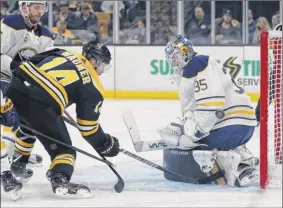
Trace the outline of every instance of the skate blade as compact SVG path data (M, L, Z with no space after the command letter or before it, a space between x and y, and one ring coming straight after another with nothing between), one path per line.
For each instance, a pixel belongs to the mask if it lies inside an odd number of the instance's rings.
M250 187L257 186L259 184L260 176L257 174L253 174L250 176L245 176L240 182L240 187Z
M93 196L90 192L84 189L81 189L76 192L76 194L72 194L68 193L68 189L64 188L57 188L55 192L55 194L58 198L73 199L81 199L92 198Z
M29 163L28 162L27 167L33 167L31 168L37 167L35 168L40 167L41 167L44 165L41 163Z
M19 190L11 190L13 191L5 192L8 196L10 200L16 201L20 199L21 197L21 191Z

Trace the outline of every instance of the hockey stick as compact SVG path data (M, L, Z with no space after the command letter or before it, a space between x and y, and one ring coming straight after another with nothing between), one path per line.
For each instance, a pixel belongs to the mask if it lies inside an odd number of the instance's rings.
M127 111L123 113L123 119L126 125L128 131L130 135L134 147L137 153L138 152L142 152L158 150L166 149L173 148L166 144L166 143L164 140L160 139L152 141L143 141L141 138L137 125L133 116L131 112L129 111Z
M43 137L47 139L57 143L74 150L83 154L99 161L107 164L111 166L115 164L113 164L110 162L106 160L106 161L93 155L78 148L71 145L65 143L53 138L46 135L38 131L27 126L23 124L20 124L20 128L21 127L30 131L35 134ZM32 136L31 134L30 136Z
M114 187L114 188L117 193L121 193L123 191L125 184L123 179L116 170L116 169L112 167L113 166L107 164L109 168L113 171L113 173L117 176L118 180ZM65 118L67 117L62 116L64 121L65 121L69 124L78 129L77 123L76 122L66 110L64 111L65 115L70 119ZM97 152L102 158L104 161L108 161L105 157L101 155Z
M178 177L182 179L184 183L185 181L186 183L203 184L207 184L210 179L210 178L214 177L214 175L204 179L199 180L195 179L192 179L174 172L170 171L171 170L166 169L159 165L148 160L137 155L122 148L120 148L120 152L121 152L126 155L143 163L150 166L163 172L165 172ZM64 121L65 121L71 125L77 128L76 124L72 121L65 117L63 117Z
M174 172L171 171L159 165L148 160L137 155L122 148L120 148L120 152L124 153L124 154L141 162L145 164L163 172L168 173L172 175L176 176L183 180L183 182L189 183L200 184L205 184L207 183L209 179L208 178L204 179L196 180L198 179L192 179Z

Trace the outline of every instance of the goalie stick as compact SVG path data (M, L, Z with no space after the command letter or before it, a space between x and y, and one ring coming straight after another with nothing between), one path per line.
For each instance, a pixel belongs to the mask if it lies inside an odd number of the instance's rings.
M206 178L202 179L192 179L174 172L164 168L164 167L161 166L148 160L137 155L129 151L122 148L120 148L120 152L132 158L145 164L163 172L173 175L180 178L183 182L187 183L200 184L207 184L211 182L216 180L217 178L225 176L224 175L221 171L220 173L218 172L211 175ZM72 121L67 118L63 116L64 121L76 128L78 128L77 127L76 123L72 120Z
M139 130L136 123L132 113L129 111L125 111L123 114L123 119L126 125L127 129L129 133L134 147L137 153L138 152L142 152L158 150L167 149L171 148L164 140L160 139L149 141L144 141L142 140L140 135Z
M125 184L124 180L123 179L116 170L116 169L112 167L113 166L107 164L108 166L117 177L118 179L117 183L114 186L114 188L117 193L121 193L123 191ZM68 123L74 127L78 129L77 123L76 122L66 110L64 111L65 115L69 118L67 119L66 117L62 116L64 121ZM104 161L108 161L105 157L101 155L97 152L102 158Z

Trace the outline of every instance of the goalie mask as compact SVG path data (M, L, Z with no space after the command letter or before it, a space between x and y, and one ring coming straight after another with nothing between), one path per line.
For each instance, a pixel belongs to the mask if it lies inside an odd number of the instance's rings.
M46 13L48 8L47 6L47 2L45 1L19 1L19 7L20 11L26 22L29 26L33 26L37 25L40 21L40 18L44 15L45 11Z
M181 76L184 68L195 55L196 54L194 50L193 51L193 46L191 42L187 39L183 37L180 35L173 37L170 42L167 43L165 50L166 58L169 63L170 67L174 69L174 74L172 78L177 75L179 77Z

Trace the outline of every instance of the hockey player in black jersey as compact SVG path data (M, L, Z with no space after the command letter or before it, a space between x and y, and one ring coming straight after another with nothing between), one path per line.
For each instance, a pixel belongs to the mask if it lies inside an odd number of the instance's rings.
M29 60L24 62L17 68L13 72L14 76L5 91L5 95L12 100L22 121L30 127L49 136L68 144L72 144L70 136L63 120L62 115L65 109L72 104L76 104L77 122L81 134L92 147L102 155L108 157L116 156L119 152L119 144L118 139L104 132L98 120L100 115L100 110L103 103L103 87L98 76L106 70L111 60L111 56L110 52L106 46L98 42L92 41L83 46L83 51L82 55L67 51L63 49L56 49L36 55ZM70 182L74 170L74 166L76 159L76 152L73 150L45 139L40 136L37 136L49 154L51 161L50 168L47 175L51 183L53 192L58 195L63 196L78 195L83 197L91 192L89 188L83 185L75 184ZM27 162L25 156L26 152L22 151L15 151L14 157L20 159L12 163L11 169L14 174L20 177L24 170ZM28 141L23 141L23 145L28 146Z

